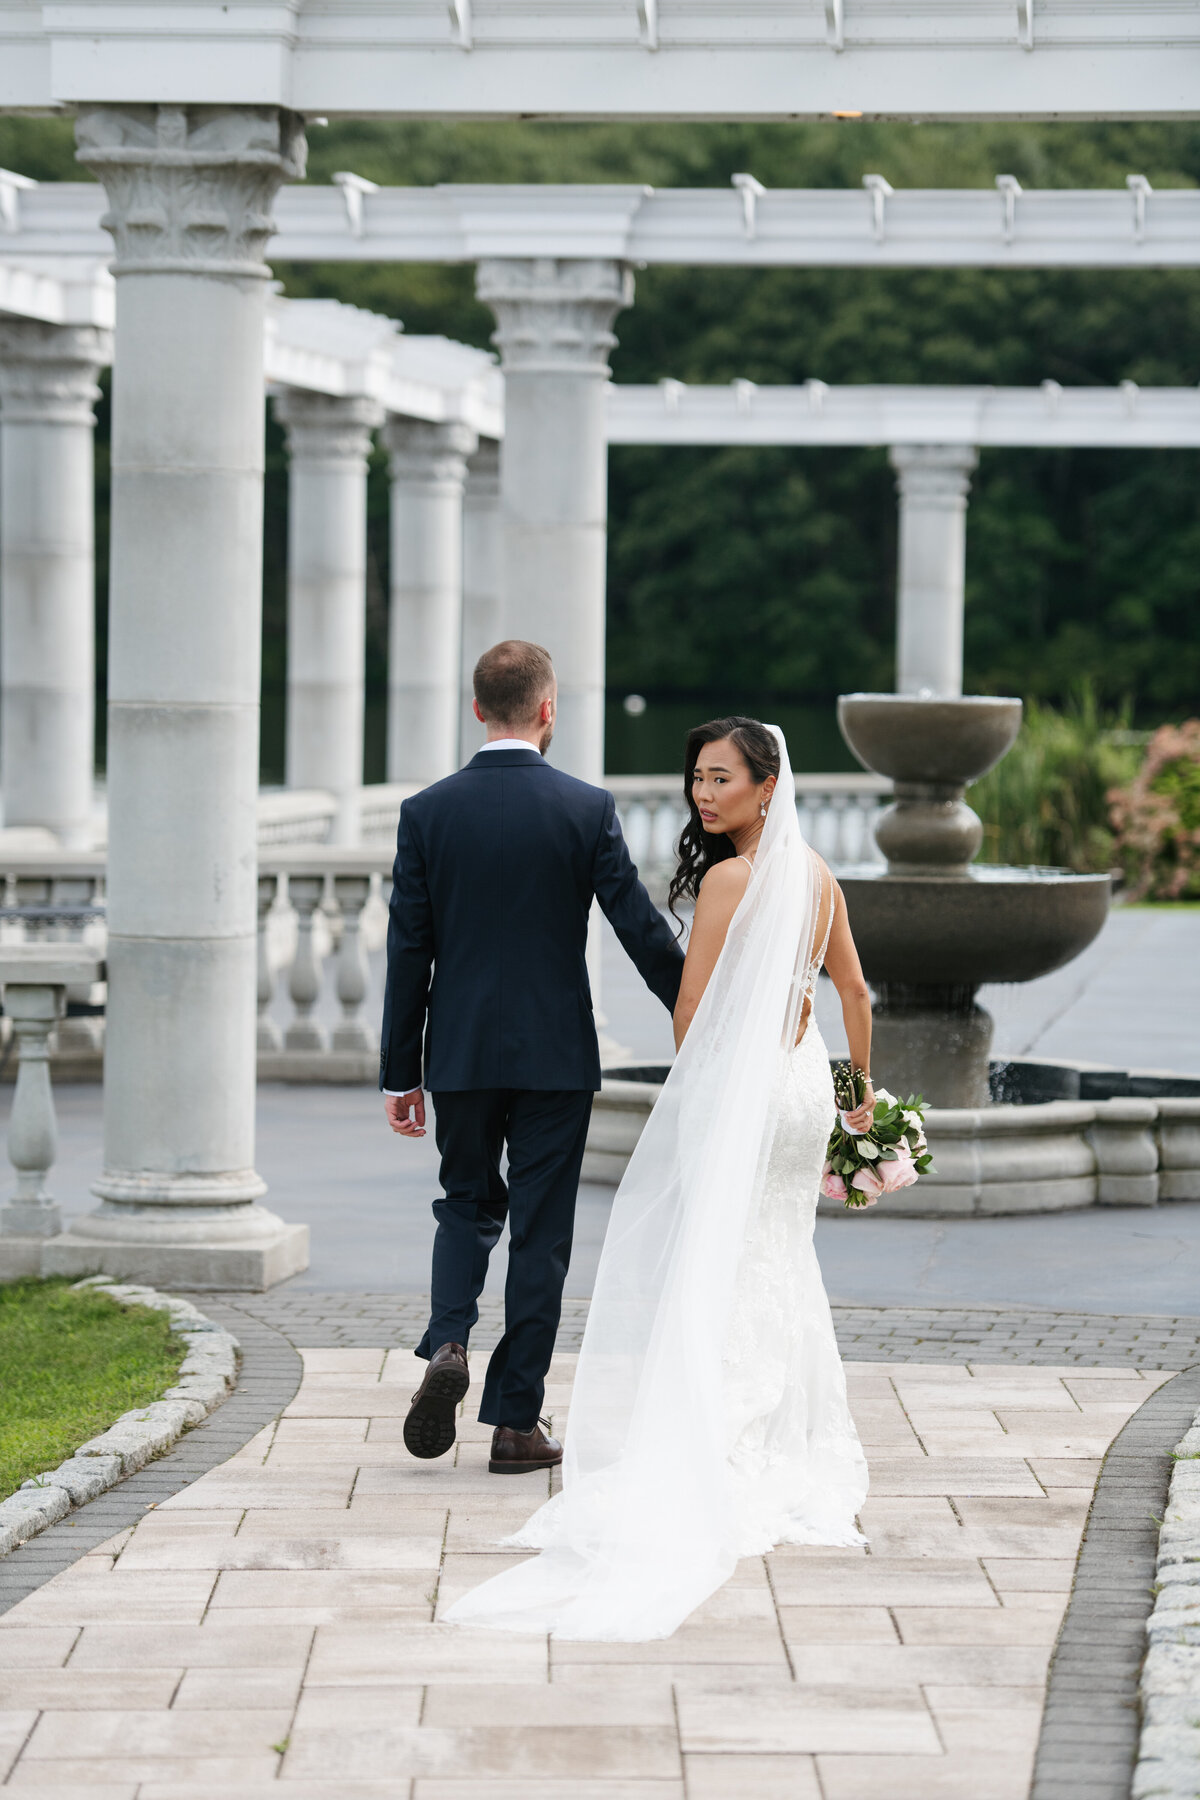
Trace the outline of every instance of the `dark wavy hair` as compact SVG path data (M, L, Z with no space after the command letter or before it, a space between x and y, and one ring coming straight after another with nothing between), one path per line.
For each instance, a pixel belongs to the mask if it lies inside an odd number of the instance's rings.
M676 906L677 900L697 897L701 880L710 867L737 854L728 835L705 832L693 793L694 773L701 749L712 742L728 739L742 755L756 784L779 775L780 758L777 740L767 727L752 718L735 715L709 721L690 730L686 741L684 779L684 796L689 815L675 850L679 861L669 887L668 908L683 928Z

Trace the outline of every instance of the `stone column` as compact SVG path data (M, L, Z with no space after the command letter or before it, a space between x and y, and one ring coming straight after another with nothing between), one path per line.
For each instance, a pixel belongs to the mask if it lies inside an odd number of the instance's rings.
M901 693L959 696L962 692L965 547L967 493L978 455L974 448L958 446L896 446L890 452L900 502L896 690Z
M265 1189L254 1167L256 962L256 830L261 618L264 309L269 271L263 260L274 196L283 179L303 174L304 141L298 120L277 109L163 106L88 109L77 120L78 157L104 182L110 206L104 221L116 241L116 340L112 456L109 725L108 980L103 1173L93 1188L104 1204L55 1244L58 1267L69 1244L80 1266L171 1285L261 1288L305 1266L307 1234L253 1204Z
M94 760L94 546L93 435L97 369L112 359L111 333L91 327L67 327L9 318L0 322L0 743L6 826L46 826L70 849L90 848Z
M603 775L607 481L605 394L614 315L633 301L633 280L628 267L613 260L487 259L478 266L477 293L494 311L506 385L505 436L501 467L503 634L539 641L552 654L559 676L559 716L552 758L562 769L593 782Z
M461 764L469 760L485 740L485 731L473 715L473 670L481 654L502 637L500 582L500 446L492 440L484 440L469 461L463 511L463 590L459 756Z
M363 397L332 397L289 388L275 399L275 413L285 428L289 453L288 673L285 776L290 787L329 790L336 802L332 842L353 845L359 838L358 806L363 777L367 467L373 429L383 423L383 408Z
M386 426L385 438L390 454L391 492L391 569L387 768L389 781L432 782L458 768L462 571L463 500L467 458L477 447L475 431L460 423L431 423L395 417Z

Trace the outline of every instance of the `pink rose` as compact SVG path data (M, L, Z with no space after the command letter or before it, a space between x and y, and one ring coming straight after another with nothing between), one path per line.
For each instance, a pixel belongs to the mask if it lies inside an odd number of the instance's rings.
M875 1203L879 1195L884 1189L883 1181L874 1171L866 1167L861 1167L852 1178L850 1186L867 1196L865 1204L870 1205Z
M845 1201L847 1191L846 1184L843 1177L827 1166L823 1173L820 1185L820 1191L824 1196L833 1200Z
M880 1163L880 1174L882 1181L883 1191L890 1193L914 1184L919 1177L912 1156L902 1145L898 1150L895 1158Z

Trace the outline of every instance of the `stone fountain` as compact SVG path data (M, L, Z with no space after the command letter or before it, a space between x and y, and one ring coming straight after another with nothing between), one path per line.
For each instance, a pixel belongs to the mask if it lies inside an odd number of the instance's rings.
M838 726L860 763L894 781L894 800L877 821L876 838L887 868L868 865L839 874L866 979L875 992L872 1066L877 1082L895 1092L921 1092L932 1107L957 1108L987 1106L993 1021L975 998L980 984L1029 981L1066 965L1092 942L1104 924L1110 899L1110 876L974 864L984 836L979 818L963 799L964 789L994 767L1010 749L1021 726L1022 702L1012 698L851 694L838 699Z

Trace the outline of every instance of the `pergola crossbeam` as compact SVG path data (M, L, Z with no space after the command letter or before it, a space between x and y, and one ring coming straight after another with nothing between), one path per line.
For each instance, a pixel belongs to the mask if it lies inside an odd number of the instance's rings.
M1036 388L875 385L829 386L816 380L797 386L762 386L739 380L725 386L692 386L669 379L654 386L614 385L608 390L606 423L609 445L895 446L1042 447L1200 449L1200 388L1143 388L1128 380L1113 387L1065 388L1051 381Z
M29 109L95 104L286 106L306 113L451 118L797 119L839 116L891 118L1195 118L1200 19L1190 0L1113 0L1085 7L1072 0L915 0L761 0L751 9L732 0L594 0L594 4L531 7L526 0L342 0L335 6L276 0L234 7L221 0L161 0L153 7L131 8L121 0L91 0L82 8L8 0L0 10L0 108Z
M870 175L864 189L766 189L750 175L738 175L728 189L657 189L632 185L378 187L343 172L335 184L284 187L276 203L278 230L269 253L277 261L472 262L494 257L612 259L647 265L840 267L1194 267L1200 264L1200 189L1153 190L1141 175L1128 176L1126 187L1098 190L1029 190L1000 175L997 189L894 190L882 175ZM67 255L107 258L112 248L100 225L104 193L93 183L54 183L9 193L12 224L0 240L4 253L16 260Z

